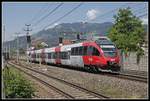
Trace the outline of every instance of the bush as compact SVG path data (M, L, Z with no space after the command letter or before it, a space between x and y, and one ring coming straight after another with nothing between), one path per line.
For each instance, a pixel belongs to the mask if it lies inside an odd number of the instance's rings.
M14 69L14 67L10 68L5 68L3 73L4 81L5 92L6 98L32 98L33 95L34 97L34 88L32 87L30 82L26 80L18 70Z

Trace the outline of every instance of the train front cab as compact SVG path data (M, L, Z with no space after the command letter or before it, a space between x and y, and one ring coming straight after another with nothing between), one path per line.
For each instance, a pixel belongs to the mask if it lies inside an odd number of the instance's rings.
M119 58L116 52L116 56L114 57L112 57L106 56L105 52L99 47L101 46L98 46L95 42L91 42L89 43L84 43L83 46L86 47L87 47L87 54L83 56L84 65L95 71L103 71L107 72L118 71L120 70L120 68L118 64L119 60Z

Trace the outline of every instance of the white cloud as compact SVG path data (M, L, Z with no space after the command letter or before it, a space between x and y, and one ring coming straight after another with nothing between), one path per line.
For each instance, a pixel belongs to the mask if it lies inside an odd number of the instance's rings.
M44 29L46 30L50 28L52 28L58 25L60 23L56 23L52 25L47 27L47 28Z
M88 18L88 19L92 20L96 18L98 13L98 11L94 9L90 9L92 10L88 10L86 14Z
M140 20L142 20L142 24L148 24L148 17L145 17Z

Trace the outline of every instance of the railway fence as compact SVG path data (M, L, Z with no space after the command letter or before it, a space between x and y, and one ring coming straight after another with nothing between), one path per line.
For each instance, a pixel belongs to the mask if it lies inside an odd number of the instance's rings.
M124 70L132 70L143 71L147 71L148 73L148 53L147 53L141 57L139 64L136 63L136 57L137 59L136 54L137 53L131 52L126 56L123 52L122 54L120 51L120 60L121 58L120 64L122 68L121 70L123 71Z

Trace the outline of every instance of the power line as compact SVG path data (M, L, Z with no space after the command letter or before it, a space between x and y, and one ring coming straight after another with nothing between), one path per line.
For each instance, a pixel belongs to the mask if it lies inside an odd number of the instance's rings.
M42 10L45 8L46 8L46 4L42 6L40 10L36 13L36 15L32 17L32 19L28 22L31 23L34 21L36 21L34 20L40 17L37 15L41 14ZM45 10L46 10L50 7L48 6L49 7L43 11L45 12Z
M144 8L138 9L132 12L132 13L136 14L139 13L143 13L143 10L147 11L147 8L145 6ZM141 12L141 10L142 10L142 11Z
M17 38L17 62L19 62L19 34L21 33L15 33L17 36L16 40Z
M46 15L44 16L33 25L34 26L35 26L47 17L55 11L64 4L62 3L61 3L50 12Z
M65 17L71 13L82 5L84 3L81 3L75 7L64 15L51 23L47 25L42 29L44 29L49 26L52 25Z
M136 17L140 18L143 17L149 14L146 13L144 14L143 14L139 16Z
M28 50L30 46L31 42L31 37L30 39L29 31L31 31L33 30L28 28L32 25L30 24L25 24L26 27L27 25L27 29L25 30L24 28L24 31L28 32L27 33L27 49L25 50ZM26 54L27 58L27 62L29 63L29 59L28 54Z

